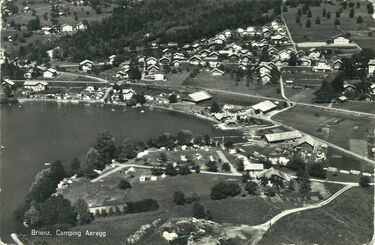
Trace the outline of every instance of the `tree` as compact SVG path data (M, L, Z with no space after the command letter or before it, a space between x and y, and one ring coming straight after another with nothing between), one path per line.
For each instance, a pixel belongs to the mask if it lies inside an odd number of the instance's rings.
M28 30L33 31L39 30L41 27L40 20L38 16L36 19L29 20L27 23L27 26Z
M173 195L173 201L178 205L184 205L185 203L186 202L184 193L181 191L175 191Z
M117 187L120 189L126 190L127 189L131 188L131 185L127 180L123 179L121 180L120 181Z
M176 94L172 94L168 97L169 103L174 103L178 102L177 97L177 95Z
M310 164L308 169L309 173L310 176L319 178L324 179L326 178L326 172L323 168L322 164L318 163L314 163Z
M98 167L99 167L99 171L100 170L104 169L105 165L111 162L111 160L116 158L117 150L114 139L112 135L109 131L104 131L99 133L94 143L93 147L98 153L99 159L98 159L100 163Z
M306 169L306 165L304 161L299 157L295 155L294 155L287 164L286 167L292 170L297 171L300 169L306 170L304 169Z
M177 136L177 140L180 145L190 145L192 141L193 137L193 135L191 131L187 130L182 130L178 132Z
M306 19L305 25L307 28L311 27L311 22L309 18L307 21Z
M80 198L76 201L76 202L74 206L77 213L77 218L79 226L80 225L89 224L94 218L92 214L90 212L89 207L87 203L84 199Z
M296 23L300 23L300 17L298 15L296 18Z
M191 174L191 172L189 166L185 164L186 165L182 165L179 170L180 171L178 171L180 175L186 175Z
M118 149L119 151L118 156L118 160L121 161L126 161L126 160L135 158L137 155L137 148L135 142L130 139L126 138L124 138L119 148Z
M79 162L78 158L74 158L71 163L71 168L72 172L76 174L79 170L80 168L80 160Z
M240 186L236 183L230 183L220 182L214 186L211 190L210 197L211 195L211 199L216 200L225 199L231 196L232 197L236 196L240 194L241 190Z
M288 12L288 9L285 5L283 8L283 12Z
M310 182L308 173L306 169L299 169L297 172L297 180L299 183L300 188L300 192L303 194L307 194L309 192L310 188Z
M64 179L66 175L63 164L61 164L63 163L59 160L52 162L50 169L51 167L51 178L55 180L58 184L62 179Z
M168 163L165 170L165 174L170 176L174 176L177 175L177 171L175 167L174 167L172 163Z
M270 76L271 74L271 80L270 80L272 84L278 84L280 80L280 73L277 67L273 67L271 70Z
M360 23L358 24L363 23L363 19L361 15L360 14L357 18L357 23Z
M167 162L168 161L167 156L165 152L160 152L159 156L159 160L162 162Z
M255 182L249 181L248 181L245 186L245 190L249 193L247 194L254 195L255 195L257 191L258 187L258 186Z
M244 171L244 166L243 159L239 159L237 163L237 170L241 172Z
M355 13L354 9L351 9L349 15L350 18L353 18Z
M205 219L206 217L205 211L203 205L202 206L199 202L195 202L193 206L193 217L197 218L198 219Z
M300 17L302 14L300 7L297 12L297 17Z
M222 110L220 105L215 101L214 101L211 106L210 111L213 113L218 113L222 111L220 110Z
M325 8L324 8L322 12L322 17L326 17L327 12Z
M219 171L218 170L217 162L215 161L208 161L206 165L207 165L208 169L208 171L215 172Z
M222 165L222 170L225 171L229 172L231 169L230 165L226 162Z
M312 17L312 13L310 9L309 9L307 13L308 18L309 17Z
M318 16L315 21L316 24L321 24L321 22L319 16Z
M295 53L293 51L290 56L290 59L288 61L288 65L291 66L296 66L298 61L298 59ZM319 18L318 16L317 18Z
M359 180L359 183L361 187L368 187L371 181L370 177L368 176L361 176Z
M340 18L341 14L340 11L336 11L336 18Z
M340 26L340 22L337 18L334 22L335 27L336 26Z

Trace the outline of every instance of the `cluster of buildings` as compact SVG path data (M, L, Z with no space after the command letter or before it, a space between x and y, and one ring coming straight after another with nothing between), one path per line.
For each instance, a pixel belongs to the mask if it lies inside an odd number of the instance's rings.
M88 25L84 22L80 22L74 26L69 24L67 24L48 26L46 25L41 27L41 33L43 33L45 35L60 34L69 33L73 33L74 31L78 31L87 29Z

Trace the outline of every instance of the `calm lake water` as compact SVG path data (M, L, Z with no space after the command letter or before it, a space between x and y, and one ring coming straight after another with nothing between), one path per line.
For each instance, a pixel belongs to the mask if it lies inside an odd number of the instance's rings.
M1 105L0 110L1 125L0 142L5 148L0 151L1 174L0 179L1 190L0 195L0 236L3 241L9 241L8 234L15 229L12 212L23 199L27 192L36 174L44 168L44 163L60 159L69 167L72 158L77 157L83 161L90 145L96 137L97 133L103 130L110 130L116 139L127 137L134 139L146 139L157 136L164 132L175 133L183 129L190 129L194 134L224 135L234 133L215 130L210 122L175 112L145 109L145 113L140 113L140 109L129 109L126 113L121 106L99 105L40 103L36 102L17 105ZM115 111L110 110L115 107Z

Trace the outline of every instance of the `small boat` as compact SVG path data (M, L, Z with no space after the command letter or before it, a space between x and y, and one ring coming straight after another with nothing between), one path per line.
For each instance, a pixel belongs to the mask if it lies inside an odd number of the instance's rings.
M1 149L5 149L5 148L2 144L0 147Z
M50 163L46 162L45 164L44 162L44 166L50 166Z
M114 107L113 109L112 107L111 111L115 111Z
M20 105L17 107L21 108L23 106Z
M123 112L127 112L127 109L124 109Z
M142 110L141 109L140 113L144 113L146 111Z

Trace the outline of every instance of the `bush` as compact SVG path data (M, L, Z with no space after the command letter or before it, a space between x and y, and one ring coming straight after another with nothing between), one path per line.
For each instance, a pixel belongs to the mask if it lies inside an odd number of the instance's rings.
M215 172L219 171L218 170L217 162L215 161L208 161L207 163L208 171Z
M184 205L185 203L186 202L184 193L181 191L175 191L173 195L173 201L178 205Z
M222 166L222 170L224 171L228 171L228 173L231 169L229 164L228 163L224 163Z
M193 207L193 217L197 218L198 219L205 219L206 217L205 211L203 206L198 202L196 202Z
M248 182L247 182L245 186L245 190L251 195L255 195L258 188L257 184L254 182L250 181Z
M359 182L360 186L363 187L368 187L370 183L371 180L369 176L361 176Z
M322 164L318 163L314 163L309 166L309 175L313 177L324 179L326 178L326 172L323 168Z
M118 183L118 187L119 189L123 189L125 190L131 188L131 184L126 180L121 180L119 184Z
M229 183L221 182L217 184L212 188L210 196L211 196L211 199L216 200L225 199L231 196L233 197L239 195L241 191L241 189L239 185L235 183Z
M127 202L126 209L124 209L126 213L136 213L152 211L159 209L159 205L157 201L158 200L150 199L144 199L144 200L132 202Z

